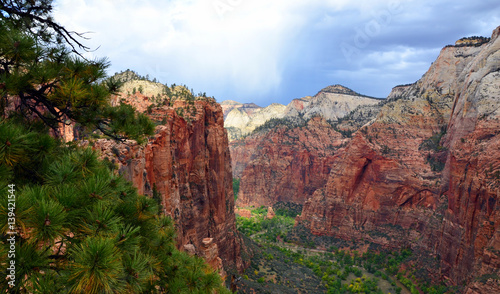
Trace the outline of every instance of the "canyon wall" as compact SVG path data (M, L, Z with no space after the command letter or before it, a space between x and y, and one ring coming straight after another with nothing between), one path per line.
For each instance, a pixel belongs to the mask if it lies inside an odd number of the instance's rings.
M314 234L369 241L388 247L399 248L408 247L430 251L440 262L439 276L450 284L459 285L468 282L467 293L500 293L498 270L500 265L500 219L498 201L500 182L500 43L498 27L488 43L468 42L445 47L425 75L415 84L395 88L380 110L376 118L356 132L346 148L339 151L332 165L327 184L306 201L301 215L296 222L309 228Z
M328 177L334 159L338 149L346 145L349 140L350 134L375 117L380 108L381 100L361 95L345 87L337 85L324 88L314 96L295 99L282 109L281 119L277 120L262 121L257 129L244 138L230 142L230 146L233 170L233 177L240 179L240 188L238 196L237 205L242 206L271 206L279 201L290 202L302 204L313 194L315 190L324 186ZM228 125L226 117L226 129Z
M293 202L301 204L317 189L325 185L334 157L334 153L345 141L340 133L336 132L326 120L320 117L315 117L302 126L282 125L270 130L263 130L244 139L231 142L231 155L234 166L233 176L240 179L240 190L237 201L238 206L271 206L278 201Z
M140 146L131 141L119 144L104 139L96 140L94 147L118 166L119 173L132 182L139 192L160 199L164 213L171 216L175 220L177 231L177 242L180 249L187 248L204 257L207 245L202 242L208 240L217 245L218 255L226 267L242 270L243 266L240 254L241 250L241 241L238 236L235 225L234 202L232 184L231 163L226 132L223 126L223 113L221 107L211 98L197 98L192 100L168 100L153 107L149 107L149 116L157 122L156 134L150 138L146 145ZM147 98L138 93L128 99L136 102L151 105ZM212 261L217 257L211 256Z

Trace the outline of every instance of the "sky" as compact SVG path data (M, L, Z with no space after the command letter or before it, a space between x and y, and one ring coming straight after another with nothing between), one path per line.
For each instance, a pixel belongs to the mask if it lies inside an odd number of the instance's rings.
M221 101L230 99L241 102L253 102L264 107L273 103L287 104L293 99L315 94L326 86L340 84L362 94L384 99L395 85L415 82L426 72L443 47L467 36L491 36L493 29L500 25L500 0L471 1L467 0L358 0L94 0L54 0L54 18L71 31L88 32L83 43L95 50L84 54L90 59L107 57L110 62L109 75L129 69L165 84L185 84L197 94L203 92Z

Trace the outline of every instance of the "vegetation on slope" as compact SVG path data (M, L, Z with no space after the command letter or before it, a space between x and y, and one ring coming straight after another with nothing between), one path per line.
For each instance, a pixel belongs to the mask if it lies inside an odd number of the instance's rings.
M237 216L237 226L239 231L247 236L246 243L254 252L250 269L246 270L238 284L238 292L249 293L254 290L260 293L294 293L298 292L317 293L408 293L412 294L423 293L455 293L456 289L434 284L420 262L432 267L436 260L425 259L417 252L406 249L392 251L368 244L356 243L325 236L314 236L303 227L294 227L294 216L298 207L293 204L280 202L273 207L277 215L272 219L266 219L267 207L251 208L253 218L244 218Z
M240 179L238 178L233 178L233 188L234 198L236 202L238 196L240 185Z

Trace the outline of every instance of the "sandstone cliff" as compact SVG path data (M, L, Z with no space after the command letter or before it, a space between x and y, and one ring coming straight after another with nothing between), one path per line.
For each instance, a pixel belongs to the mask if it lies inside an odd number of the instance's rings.
M340 85L333 85L325 88L318 92L315 96L298 99L294 99L287 107L285 111L285 117L295 116L299 116L304 119L309 119L315 116L320 116L326 119L335 121L345 116L359 106L364 105L376 105L382 100L361 95L347 88Z
M279 201L290 202L301 204L313 194L316 189L323 187L330 171L331 165L338 149L346 144L351 134L376 117L380 109L381 100L361 95L343 86L337 85L324 88L314 96L292 100L287 106L282 108L281 120L262 120L260 124L252 134L242 139L230 142L233 171L233 177L241 179L237 205L271 206ZM225 125L227 129L231 112L226 119Z
M304 206L303 212L296 222L308 227L315 234L368 240L388 247L408 247L430 251L440 262L439 277L455 285L469 282L468 293L499 293L500 244L498 195L500 184L500 123L499 119L500 97L500 41L497 28L488 44L462 43L457 46L446 46L425 75L415 84L395 88L375 119L357 132L345 149L340 150L331 167L331 172L325 187L317 190Z
M176 99L167 99L157 107L149 107L149 115L159 124L154 135L145 146L139 146L133 142L117 144L108 140L101 139L94 143L94 148L100 150L104 156L117 164L122 175L133 182L140 193L160 198L164 212L176 221L178 248L194 248L196 254L210 257L207 261L217 267L218 261L213 251L215 247L225 266L239 269L243 267L240 255L241 243L236 231L232 185L231 164L226 131L223 126L223 115L221 107L213 99L205 98L192 100ZM208 246L202 242L210 237L217 246ZM143 104L151 105L151 98L141 100ZM143 94L134 94L134 98ZM210 254L206 255L209 247Z
M279 201L302 203L317 189L325 185L334 157L334 153L345 141L340 133L336 132L324 118L316 117L305 124L296 126L292 125L278 125L277 127L252 134L244 139L231 142L231 155L234 167L233 173L234 177L241 178L237 204L241 206L259 206L263 205L270 206Z

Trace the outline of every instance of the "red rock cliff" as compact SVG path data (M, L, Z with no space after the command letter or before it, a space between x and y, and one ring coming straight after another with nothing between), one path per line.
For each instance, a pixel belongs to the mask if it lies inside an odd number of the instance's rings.
M259 206L263 205L270 206L279 201L292 202L302 204L317 189L325 185L334 156L334 152L345 141L339 133L335 131L324 119L317 117L312 119L305 125L300 127L286 126L280 126L271 130L258 133L241 140L230 142L232 160L234 168L233 172L234 176L241 179L237 205L242 206Z
M415 249L426 249L440 258L440 277L455 285L469 282L468 293L500 293L500 288L497 281L500 264L500 207L498 201L500 182L500 40L494 32L491 42L480 46L446 47L425 75L417 83L397 90L397 94L391 95L375 121L359 130L345 149L335 158L327 184L307 201L298 222L308 227L314 233L347 238L363 239L390 247L410 246Z
M197 255L204 256L205 247L203 240L211 237L225 266L242 269L242 261L240 256L241 244L236 232L232 184L231 165L226 132L223 127L223 114L220 105L211 99L202 99L190 103L180 100L175 101L172 107L153 108L150 116L157 121L163 120L163 124L157 127L156 133L145 146L139 146L130 141L126 144L116 144L107 140L98 140L94 147L102 151L105 157L118 159L119 172L132 181L141 194L161 197L164 213L171 216L176 223L179 248L188 248L183 245L193 244Z

